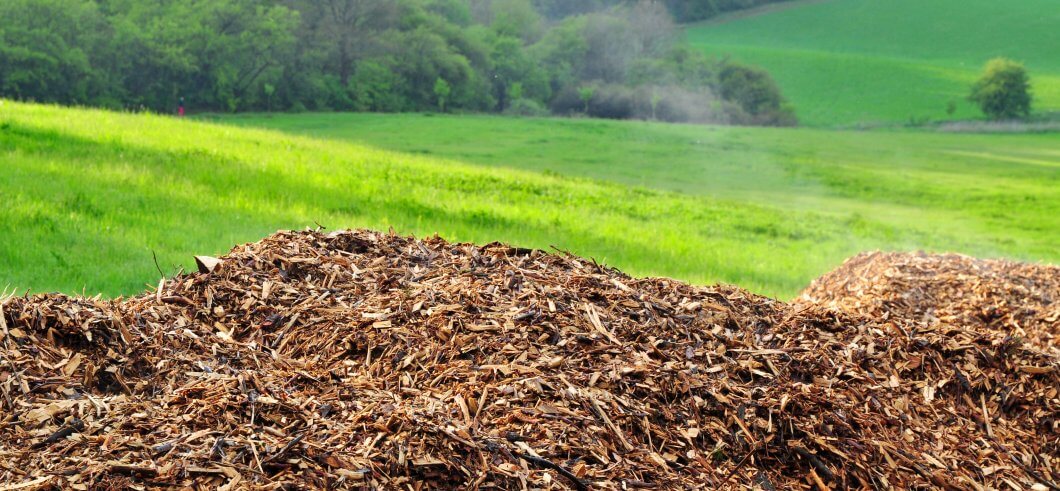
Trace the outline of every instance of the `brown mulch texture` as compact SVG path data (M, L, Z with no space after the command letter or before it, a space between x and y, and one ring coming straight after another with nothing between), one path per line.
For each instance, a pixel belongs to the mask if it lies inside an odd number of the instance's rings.
M798 302L815 304L884 320L893 319L961 327L1016 337L1056 354L1060 353L1060 267L999 260L984 260L956 254L894 253L872 252L857 255L835 270L817 279L803 293Z
M994 303L993 319L1014 319L1027 334L1011 336L1002 325L948 322L850 312L801 302L789 305L727 286L698 287L667 279L635 279L586 259L495 244L481 246L359 232L284 232L234 250L218 262L201 257L200 272L171 278L144 296L114 301L53 295L8 298L0 318L0 489L188 489L429 489L1056 489L1060 478L1060 358L1032 340L1057 328L1047 315L1033 329L1022 312L1024 296ZM1057 295L1055 283L1040 295Z

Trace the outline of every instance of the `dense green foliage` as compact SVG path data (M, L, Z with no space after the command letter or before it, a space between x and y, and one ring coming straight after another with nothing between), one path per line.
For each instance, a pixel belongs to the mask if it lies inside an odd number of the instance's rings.
M0 102L0 237L0 284L20 289L117 294L133 293L158 280L152 252L167 273L193 267L192 254L216 254L286 226L370 227L480 242L503 240L530 247L558 246L641 275L665 275L698 282L725 281L788 298L813 278L860 250L925 248L1056 261L1059 225L1056 135L957 135L718 127L571 119L355 114L289 115L235 120L318 134L326 139L151 116ZM348 140L368 141L406 153L375 148Z
M978 105L986 115L994 119L1009 119L1027 116L1030 112L1031 106L1030 82L1025 68L1020 64L1004 58L996 58L987 63L982 76L973 86L969 98Z
M761 66L770 72L798 112L800 125L827 126L881 123L888 124L942 120L982 118L980 109L966 97L985 62L1000 55L1023 63L1031 76L1034 110L1039 113L1060 112L1060 58L1057 54L1057 28L1060 24L1060 11L1055 0L1021 0L1017 2L1000 2L993 0L829 0L796 0L771 9L760 9L758 15L736 15L688 28L688 42L709 54L730 54L733 59Z
M0 96L29 100L172 112L182 97L190 111L301 110L384 111L463 110L539 114L549 109L556 114L587 113L591 116L748 124L794 124L793 112L784 104L779 89L766 72L707 57L684 46L667 8L650 0L564 4L526 0L87 0L7 0L0 3ZM719 79L728 69L756 74L730 98L734 79ZM591 89L594 97L585 105L577 95ZM767 93L747 100L746 93Z

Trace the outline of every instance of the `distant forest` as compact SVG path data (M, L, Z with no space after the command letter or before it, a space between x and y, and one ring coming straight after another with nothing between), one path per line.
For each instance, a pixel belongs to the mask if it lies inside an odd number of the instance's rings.
M756 0L2 0L0 10L0 97L172 113L182 99L188 111L460 111L534 115L548 114L760 125L794 125L796 117L768 72L719 57L709 57L686 46L677 25L768 2Z

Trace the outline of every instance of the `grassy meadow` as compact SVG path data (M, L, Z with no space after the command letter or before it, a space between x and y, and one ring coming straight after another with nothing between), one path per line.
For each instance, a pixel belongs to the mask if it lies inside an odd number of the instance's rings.
M772 6L753 16L743 12L692 27L686 31L690 43L713 55L725 55L764 67L772 74L796 109L802 123L815 126L827 126L973 118L981 115L966 98L969 88L988 59L1002 55L1025 63L1031 76L1037 111L1060 111L1060 33L1060 9L1054 0L1023 0L1016 2L999 2L992 0L835 0L819 1L797 0L789 5ZM947 115L947 104L956 103L955 114Z
M450 116L345 114L238 117L218 123L3 101L0 107L0 231L0 284L20 290L131 294L158 280L153 255L167 274L192 266L192 254L216 254L279 229L311 226L393 228L398 232L480 242L500 240L531 247L559 247L621 268L634 275L665 275L700 283L725 281L773 296L790 297L814 277L858 251L875 248L953 250L980 255L1057 261L1060 158L1056 136L958 135L886 132L859 133L667 125L638 122ZM275 129L239 128L232 123Z
M243 115L223 117L222 121L375 146L401 152L444 157L488 167L514 168L552 175L608 181L635 187L719 199L748 206L764 206L783 212L807 212L841 222L866 222L886 233L887 241L870 243L872 247L923 248L954 248L989 255L1003 254L1029 258L1054 256L1060 235L1060 134L955 134L919 131L843 131L808 129L730 127L575 119L520 119L483 116L348 114L302 114L298 115ZM857 233L848 239L863 243Z

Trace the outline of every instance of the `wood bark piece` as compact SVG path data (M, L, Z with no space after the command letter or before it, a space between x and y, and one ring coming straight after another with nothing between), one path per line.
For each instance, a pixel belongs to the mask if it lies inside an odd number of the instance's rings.
M194 257L199 273L212 273L217 267L221 265L223 261L217 258L206 256L194 256Z

